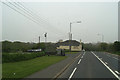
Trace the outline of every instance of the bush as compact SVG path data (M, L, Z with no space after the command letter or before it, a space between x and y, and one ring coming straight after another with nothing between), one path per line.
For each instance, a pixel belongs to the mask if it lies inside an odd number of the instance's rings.
M22 61L32 59L38 57L44 56L46 54L43 52L38 52L34 53L25 53L23 54L19 53L15 54L3 53L2 56L2 61L3 63L14 62Z
M115 50L116 51L120 51L120 41L115 41L113 45Z

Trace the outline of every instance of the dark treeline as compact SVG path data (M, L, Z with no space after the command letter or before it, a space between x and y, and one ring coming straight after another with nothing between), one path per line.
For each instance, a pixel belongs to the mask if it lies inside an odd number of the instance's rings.
M3 41L2 44L2 62L5 63L10 62L14 62L23 61L31 59L38 57L44 56L45 54L44 49L45 51L45 44L43 43L31 43L17 42L19 41L13 42L7 41ZM30 49L42 49L42 51L40 52L33 52L31 53L26 51Z
M104 43L106 42L102 43L95 43L97 44L88 43L84 44L83 42L83 48L88 51L101 51L114 52L120 52L120 42L118 41L113 42L115 43Z
M38 44L34 43L30 43L18 42L19 41L13 42L7 41L3 41L2 44L2 52L5 53L3 52L7 53L16 52L21 52L19 51L25 52L30 49L38 49L41 48L44 52L45 48L45 44L43 43Z
M29 43L14 41L16 42L4 41L2 43L2 61L3 63L10 62L14 62L27 60L32 59L34 58L43 56L48 55L52 55L56 54L56 47L54 43ZM43 50L39 52L29 52L27 51L32 49L39 49Z
M46 43L48 44L42 43L31 43L17 42L19 41L13 42L7 41L3 41L2 44L2 52L5 53L18 52L23 51L21 52L25 52L30 49L40 49L38 48L42 49L42 51L48 50L46 51L51 51L51 52L56 50L56 47L54 43ZM83 49L87 50L88 51L102 51L115 52L119 52L120 50L120 41L116 41L113 43L104 43L106 42L102 43L94 43L96 44L90 43L83 43Z

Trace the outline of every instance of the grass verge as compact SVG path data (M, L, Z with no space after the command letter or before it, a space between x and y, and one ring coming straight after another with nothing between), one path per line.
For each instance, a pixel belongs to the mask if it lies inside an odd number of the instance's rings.
M112 52L112 54L115 54L120 56L120 52Z
M42 56L44 57L40 57L33 59L25 61L16 62L12 63L4 63L2 66L3 70L2 68L2 76L3 80L5 78L23 78L27 76L28 76L33 73L41 70L46 68L47 67L60 61L66 58L66 56Z
M65 52L65 54L75 54L79 52L77 52Z

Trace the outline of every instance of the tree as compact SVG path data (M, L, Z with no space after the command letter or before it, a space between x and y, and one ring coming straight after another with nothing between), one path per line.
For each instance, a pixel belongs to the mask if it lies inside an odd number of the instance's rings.
M120 41L115 41L113 45L115 50L116 51L120 51Z
M102 51L106 51L108 46L108 44L106 43L102 43L101 42L100 47Z
M46 46L45 47L45 43L39 43L35 44L32 48L33 49L42 49L42 51L44 51Z
M12 49L11 50L12 42L8 41L3 41L2 44L2 52L10 52Z
M46 47L45 44L46 43L40 43L40 48L44 51Z

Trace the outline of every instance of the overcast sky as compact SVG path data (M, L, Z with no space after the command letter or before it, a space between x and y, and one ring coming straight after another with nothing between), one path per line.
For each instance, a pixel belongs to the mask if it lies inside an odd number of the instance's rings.
M81 22L83 23L75 24L77 23L72 24L72 30L73 38L74 40L78 40L78 42L81 38L83 42L96 42L101 41L101 35L104 35L104 41L107 42L113 42L117 40L118 40L118 6L117 2L36 2L24 2L20 3L22 4L28 9L32 11L37 17L37 22L39 19L39 24L37 24L24 16L5 5L2 5L2 10L3 8L2 15L3 24L2 31L2 39L5 40L15 41L32 42L38 42L38 36L42 37L41 38L41 41L44 42L44 33L47 32L48 34L47 42L55 42L59 40L60 39L66 40L69 39L68 35L70 26L70 22L82 21ZM102 34L98 36L97 34Z

